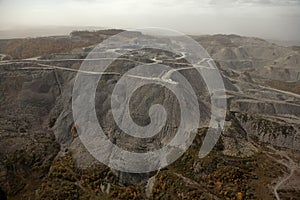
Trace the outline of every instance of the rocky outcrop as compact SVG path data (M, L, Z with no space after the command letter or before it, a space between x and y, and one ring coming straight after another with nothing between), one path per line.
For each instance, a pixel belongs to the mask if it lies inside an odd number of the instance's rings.
M258 149L252 144L248 134L241 125L239 121L236 118L234 114L230 113L227 117L224 128L223 129L221 138L224 148L223 153L228 156L239 157L249 157L253 155L258 152Z
M251 137L251 135L256 136L259 140L276 146L283 147L295 150L299 150L300 146L299 141L300 126L296 119L296 123L291 122L289 123L284 120L284 119L273 117L269 115L253 115L246 113L236 113L235 115L240 122L242 126L247 132Z

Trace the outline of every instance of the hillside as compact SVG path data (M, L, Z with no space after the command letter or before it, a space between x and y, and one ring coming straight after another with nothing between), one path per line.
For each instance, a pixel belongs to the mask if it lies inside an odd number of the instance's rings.
M123 30L105 30L96 32L79 31L72 32L69 36L4 40L0 40L0 54L2 54L0 67L0 199L191 199L296 199L300 197L300 53L297 48L282 47L258 38L252 38L233 35L219 35L193 36L208 52L215 62L221 73L226 89L228 107L225 125L217 144L207 157L200 159L198 153L207 129L211 106L209 94L202 77L194 76L195 69L190 69L184 54L178 55L155 49L145 49L125 54L111 64L109 74L99 82L95 96L97 116L110 141L129 151L134 150L141 152L158 149L168 144L179 124L180 111L176 97L172 92L164 88L144 87L138 90L140 95L133 96L130 102L131 116L138 125L147 125L151 120L147 113L152 104L162 104L168 114L169 121L156 136L146 139L135 138L126 136L113 120L111 103L113 90L116 83L125 72L141 63L156 63L165 64L181 71L181 75L188 78L192 87L196 90L197 99L201 112L201 122L194 141L190 148L173 164L155 172L140 174L126 173L113 170L99 162L91 156L82 143L77 132L78 127L74 123L72 112L72 94L75 76L84 59L98 43ZM100 49L105 57L122 52L117 47L111 51ZM131 34L142 35L133 31Z

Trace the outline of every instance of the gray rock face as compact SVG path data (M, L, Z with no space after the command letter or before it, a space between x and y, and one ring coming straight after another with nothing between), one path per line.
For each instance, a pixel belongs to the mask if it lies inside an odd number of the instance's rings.
M299 137L298 137L300 129L299 125L298 120L292 120L288 123L281 118L277 117L272 117L268 115L254 115L243 113L237 113L236 116L239 120L241 124L249 135L253 135L258 137L260 141L266 142L272 144L276 146L285 147L290 149L299 150Z
M248 133L242 126L239 121L234 114L229 114L229 116L227 116L227 120L223 129L221 138L224 148L223 153L228 156L239 157L249 157L253 155L258 152L258 150L250 141Z
M228 88L228 99L230 110L237 113L236 116L242 126L249 136L253 135L257 136L260 140L277 146L285 147L297 150L299 149L299 141L298 136L300 125L299 117L300 115L300 96L296 89L299 84L300 66L299 61L300 53L290 48L281 47L263 40L255 38L246 38L234 35L225 36L223 35L216 35L214 36L202 36L194 38L198 41L205 47L214 59L218 63L224 77L231 82L232 86Z
M198 41L207 49L210 55L224 67L238 70L240 72L248 71L252 77L259 77L273 80L286 81L290 82L295 81L299 81L300 67L299 67L300 56L299 52L292 49L291 48L281 47L263 40L256 38L248 38L232 35L229 36L219 35L213 36L202 36L194 38Z

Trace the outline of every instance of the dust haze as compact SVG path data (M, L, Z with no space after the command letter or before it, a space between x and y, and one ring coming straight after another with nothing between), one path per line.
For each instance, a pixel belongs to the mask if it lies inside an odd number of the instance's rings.
M286 41L299 41L300 29L300 1L296 0L257 0L253 1L247 0L228 0L224 1L206 0L199 1L193 0L186 1L172 0L163 2L156 0L152 1L146 0L128 0L124 1L118 0L71 0L55 1L45 0L40 1L34 0L25 1L15 0L0 0L0 38L9 38L47 35L48 32L55 35L67 34L73 29L84 29L81 27L97 27L120 28L127 29L145 27L161 27L174 29L187 34L197 35L202 34L233 34L259 37L267 39Z

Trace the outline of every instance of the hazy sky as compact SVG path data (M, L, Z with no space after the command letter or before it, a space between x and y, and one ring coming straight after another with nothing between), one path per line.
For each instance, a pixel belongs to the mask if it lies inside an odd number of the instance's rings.
M0 30L23 26L46 26L50 25L61 26L95 26L121 28L154 27L162 27L175 29L182 32L190 34L201 34L230 33L242 35L255 36L272 39L289 40L300 40L300 0L160 0L58 0L0 0Z

